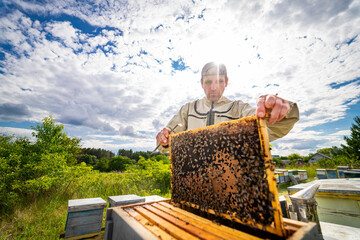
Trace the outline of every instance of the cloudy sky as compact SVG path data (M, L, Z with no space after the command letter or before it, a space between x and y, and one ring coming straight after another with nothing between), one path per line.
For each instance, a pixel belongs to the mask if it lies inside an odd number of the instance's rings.
M137 150L151 150L156 146L155 137L182 105L189 101L202 98L204 94L200 84L200 70L205 63L213 60L225 63L228 69L229 83L224 95L234 100L242 100L254 106L258 96L267 93L278 94L286 99L297 102L300 109L300 120L290 134L282 139L273 142L273 154L286 155L293 153L307 154L321 148L341 145L344 135L350 135L349 130L355 116L360 115L360 0L259 0L255 1L225 0L216 1L182 0L173 1L159 0L100 0L80 1L70 0L42 1L0 0L0 133L21 136L31 136L30 127L51 114L57 123L63 124L69 136L81 138L83 147L103 148L116 152L121 148Z

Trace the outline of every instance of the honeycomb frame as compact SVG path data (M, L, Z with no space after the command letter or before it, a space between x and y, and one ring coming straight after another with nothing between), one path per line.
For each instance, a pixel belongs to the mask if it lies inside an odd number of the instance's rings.
M170 151L172 193L171 202L176 205L191 207L209 213L256 228L281 236L285 235L274 172L274 166L272 161L266 124L266 120L253 116L240 119L170 135Z

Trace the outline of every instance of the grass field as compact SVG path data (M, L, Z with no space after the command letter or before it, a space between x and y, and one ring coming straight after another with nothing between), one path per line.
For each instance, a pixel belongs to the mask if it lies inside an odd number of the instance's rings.
M25 202L21 205L17 206L17 210L10 216L1 216L0 223L0 239L59 239L60 234L64 233L67 214L67 204L69 199L100 197L106 200L108 196L124 195L129 194L136 194L140 196L159 195L170 199L170 192L163 193L152 185L155 184L144 175L140 177L130 176L126 178L121 174L109 173L94 173L87 179L82 179L76 185L77 189L69 189L69 192L60 194L55 191L47 195L37 199L36 201L29 204ZM287 191L287 187L291 186L293 183L279 184L278 188L279 196L284 195L290 203ZM105 210L104 212L103 227L105 226ZM308 181L314 180L314 177L309 177Z
M13 214L6 216L1 216L0 221L0 239L42 239L46 240L53 239L59 239L60 234L64 234L67 215L67 205L69 199L75 199L99 197L107 201L107 196L113 196L131 194L136 194L140 196L159 195L169 199L171 192L162 193L158 186L154 182L155 177L148 172L144 172L130 173L126 175L115 173L102 173L94 172L90 175L79 179L66 193L54 191L46 196L38 197L35 202L29 203L25 202L17 207ZM104 210L103 227L105 226L105 212Z

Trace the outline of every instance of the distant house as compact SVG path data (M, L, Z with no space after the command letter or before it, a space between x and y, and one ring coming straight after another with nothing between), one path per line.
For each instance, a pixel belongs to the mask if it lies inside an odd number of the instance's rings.
M299 166L304 166L305 164L302 158L300 158L296 160L296 165Z
M276 158L274 157L278 158L281 156L279 155L272 155L273 158Z
M310 164L315 163L320 159L331 159L331 158L324 154L320 153L317 153L313 155L309 161Z
M281 163L285 165L287 165L292 161L287 159L285 160L281 160Z

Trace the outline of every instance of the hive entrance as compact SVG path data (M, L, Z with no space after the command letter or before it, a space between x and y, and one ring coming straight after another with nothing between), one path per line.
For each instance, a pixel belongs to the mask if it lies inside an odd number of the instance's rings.
M208 212L255 227L259 227L281 236L283 235L280 212L277 199L277 190L273 175L272 163L269 154L266 128L261 126L257 118L253 116L211 126L171 135L170 144L170 156L172 167L172 202L197 208L201 211Z

